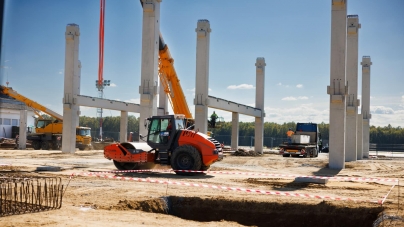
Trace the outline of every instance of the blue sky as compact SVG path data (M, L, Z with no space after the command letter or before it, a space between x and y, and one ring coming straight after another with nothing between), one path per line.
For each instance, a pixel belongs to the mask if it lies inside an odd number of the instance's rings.
M330 78L330 52L331 0L313 0L309 1L293 0L276 1L270 0L243 1L239 0L163 0L161 4L161 20L160 29L175 61L175 66L190 108L194 112L193 100L195 83L196 45L196 24L198 19L209 19L212 30L210 41L210 95L253 106L255 102L255 62L257 57L264 57L266 61L265 96L266 121L281 123L292 121L329 122L329 96L326 91ZM81 94L91 96L99 96L95 84L98 74L98 50L99 0L6 0L3 37L0 83L5 86L7 80L16 91L62 114L62 108L65 36L66 24L75 23L81 27L79 58L82 64ZM348 14L357 14L362 27L359 31L359 64L363 55L370 55L373 63L371 70L371 125L382 126L404 126L404 25L404 0L377 1L361 0L349 0L348 5ZM104 89L105 98L139 103L138 88L140 84L142 9L138 0L106 0L104 62L104 79L111 79L112 86ZM96 109L81 107L82 115L96 116ZM216 111L228 121L232 118L230 112ZM104 116L118 116L118 111L104 110ZM240 115L240 121L254 121L252 117ZM360 93L362 79L358 80ZM357 73L361 79L361 67Z

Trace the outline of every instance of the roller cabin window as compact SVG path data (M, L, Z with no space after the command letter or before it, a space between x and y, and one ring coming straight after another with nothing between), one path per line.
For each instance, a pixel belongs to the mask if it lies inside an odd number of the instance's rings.
M170 123L170 119L166 118L168 119L153 119L150 123L149 136L148 138L149 142L160 144L165 143L167 143L170 135L171 130L167 129ZM183 122L179 125L181 126L182 125L183 127ZM173 123L177 124L177 121ZM174 125L171 126L174 127Z

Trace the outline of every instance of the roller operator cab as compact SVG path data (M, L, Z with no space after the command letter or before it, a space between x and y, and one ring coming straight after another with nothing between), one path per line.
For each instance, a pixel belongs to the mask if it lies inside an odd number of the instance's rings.
M214 139L202 133L195 131L186 129L185 125L187 121L184 115L167 115L165 116L154 116L146 120L145 125L148 129L148 133L145 137L140 136L145 142L134 143L128 142L111 144L104 148L104 156L108 159L112 159L116 167L120 170L131 170L143 168L148 164L153 163L165 165L170 165L175 170L185 170L204 171L209 169L210 165L217 161L222 160L223 156L222 149L220 143ZM188 175L193 173L176 171L177 174L184 174Z

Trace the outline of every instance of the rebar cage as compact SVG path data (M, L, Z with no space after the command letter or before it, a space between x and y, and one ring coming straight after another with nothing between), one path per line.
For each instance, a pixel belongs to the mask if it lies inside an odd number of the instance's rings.
M54 209L60 209L62 205L63 189L61 178L57 177L40 177L8 176L0 176L0 217L19 214L39 212Z

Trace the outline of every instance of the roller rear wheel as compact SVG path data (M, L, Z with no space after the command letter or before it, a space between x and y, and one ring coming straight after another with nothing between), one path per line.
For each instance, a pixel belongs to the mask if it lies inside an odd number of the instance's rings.
M197 171L201 170L202 166L202 161L200 153L197 151L195 147L188 145L184 145L175 149L172 155L171 160L171 167L175 170L193 170ZM188 172L176 171L176 174L181 175L194 175L197 173L193 172Z

